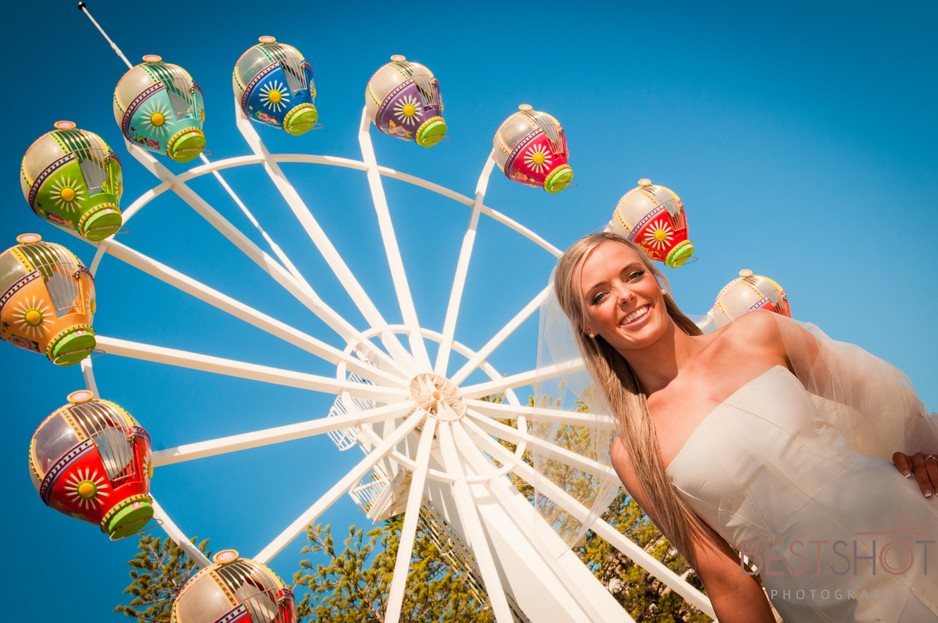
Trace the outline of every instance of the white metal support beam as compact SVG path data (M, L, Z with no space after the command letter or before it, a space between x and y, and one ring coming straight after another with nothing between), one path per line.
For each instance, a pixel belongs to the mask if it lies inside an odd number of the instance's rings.
M189 557L193 560L201 567L208 566L211 562L202 551L197 548L164 511L155 498L151 495L154 513L153 517L158 522L169 537L186 552Z
M343 495L347 491L361 480L369 470L389 452L427 416L421 411L417 410L390 434L342 478L336 483L260 552L253 558L259 563L266 564Z
M487 159L477 182L474 202L467 230L464 236L456 268L442 333L443 338L440 344L435 365L435 374L446 376L455 329L477 230L479 218L490 176L495 164L494 150Z
M320 418L310 421L276 427L187 444L154 452L152 456L153 467L158 467L238 451L319 435L340 429L358 426L364 423L392 420L403 416L413 409L414 405L410 399L400 402L337 416Z
M398 548L385 615L385 623L398 623L400 618L407 578L415 541L420 511L425 494L425 485L436 427L438 420L429 416L425 421L418 446L416 459L417 469L413 471Z
M584 426L606 429L615 429L615 424L610 416L590 413L540 407L511 405L474 399L470 399L466 402L470 408L480 414L499 419L516 419L522 416L527 417L538 423L565 424Z
M389 358L368 341L361 338L361 333L324 302L306 281L299 281L272 257L262 250L214 209L200 196L185 184L183 176L176 176L150 154L126 140L127 150L157 178L162 180L185 202L249 258L346 341L359 344L361 349L379 365L400 368L399 364Z
M564 362L508 376L495 380L464 387L461 391L466 398L478 398L497 394L511 388L521 387L545 380L551 379L571 371L575 371L583 366L582 360L577 360L570 362Z
M471 421L466 421L465 427L479 447L501 462L510 462L512 469L516 474L552 500L562 509L581 522L593 521L587 528L591 529L617 549L664 583L677 592L689 602L709 616L716 618L707 597L606 522L598 517L592 517L589 510L550 480L523 461L519 461L512 453L492 439L488 433L484 431Z
M376 383L402 385L405 381L404 377L387 372L370 365L282 322L277 320L159 262L112 239L99 243L112 256L206 303L333 364L344 363L351 372Z
M362 153L363 161L367 167L367 178L395 290L402 315L403 322L409 329L409 340L414 357L428 370L432 366L420 330L420 326L393 226L369 130L370 123L366 106L362 112L361 122L359 130L359 142Z
M387 403L402 400L411 394L403 387L383 387L308 374L174 349L145 344L98 335L96 339L96 350L103 353L133 358L231 376L332 394L347 391L354 396Z
M598 623L633 623L632 619L554 530L506 477L495 475L484 487L497 502L483 507L482 518L499 526L491 532L505 541L499 550L501 563L508 568L506 572L516 598L525 610L525 614L537 623L552 623L559 620ZM488 453L469 434L465 426L454 427L457 445L465 458L479 473L493 473ZM485 444L500 447L499 459L510 456L512 460L504 464L512 467L525 462L485 435ZM471 426L472 422L461 421Z
M479 350L451 378L454 383L459 385L492 354L497 347L537 310L549 294L549 288L545 288L537 295L521 310Z
M439 431L440 447L447 471L454 475L456 479L453 484L455 501L460 520L467 534L468 540L477 561L497 623L515 623L510 609L489 542L473 502L473 496L465 477L461 459L456 448L450 422L442 422Z
M618 479L611 465L603 464L540 438L534 436L486 417L476 415L470 410L467 414L490 434L513 443L526 442L530 448L535 448L547 458L555 459L597 477Z
M212 170L212 175L218 182L231 198L249 221L261 235L267 243L271 250L281 263L297 281L301 282L305 280L300 272L278 244L272 239L252 213L222 176L218 170ZM204 164L211 165L211 161L202 153L199 157Z
M235 101L235 114L237 127L254 153L260 157L263 167L305 231L352 300L372 328L381 330L380 336L383 344L394 356L406 361L410 359L410 355L403 350L396 336L384 330L388 323L384 319L315 218L310 210L268 151L256 130Z

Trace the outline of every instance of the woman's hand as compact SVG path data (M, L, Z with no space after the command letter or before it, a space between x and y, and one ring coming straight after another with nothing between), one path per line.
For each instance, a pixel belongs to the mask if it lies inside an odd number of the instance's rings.
M908 455L902 452L896 452L893 456L893 461L898 471L908 478L915 478L923 494L927 498L933 497L938 486L938 455L918 452L912 455Z

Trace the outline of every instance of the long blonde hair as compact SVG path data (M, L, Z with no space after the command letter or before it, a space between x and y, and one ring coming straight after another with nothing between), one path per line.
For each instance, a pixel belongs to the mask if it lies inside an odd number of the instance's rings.
M647 269L668 288L667 279L637 246L617 234L602 232L585 236L571 246L559 260L554 276L554 287L561 307L573 326L575 339L588 371L605 395L612 409L618 431L645 492L655 504L655 523L692 565L695 561L691 535L698 534L712 539L713 532L675 492L662 462L654 423L646 404L646 392L631 366L619 352L600 336L589 338L583 331L586 309L581 290L581 272L584 261L596 248L607 242L622 243L635 250ZM680 310L667 291L664 296L667 313L678 328L688 335L698 335L702 333L698 326Z

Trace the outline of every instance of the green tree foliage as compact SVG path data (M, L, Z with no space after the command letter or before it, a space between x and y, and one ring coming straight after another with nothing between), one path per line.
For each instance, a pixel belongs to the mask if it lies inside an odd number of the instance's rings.
M197 564L188 557L183 549L170 539L164 539L145 534L139 541L137 554L129 561L131 582L123 592L132 596L128 605L117 605L113 611L126 615L139 623L170 623L172 602L178 592L197 570ZM205 551L209 540L205 540L198 544L198 549L210 557L212 553Z
M387 520L382 527L366 532L352 525L341 546L337 546L332 536L330 526L315 525L307 530L308 543L301 552L316 554L327 562L315 564L307 560L300 560L301 569L294 577L295 584L306 593L298 605L298 613L302 620L337 623L383 623L385 610L403 522L403 515ZM477 598L485 596L473 590L472 577L439 550L427 521L421 520L415 541L400 621L417 623L491 623L494 619L490 607Z

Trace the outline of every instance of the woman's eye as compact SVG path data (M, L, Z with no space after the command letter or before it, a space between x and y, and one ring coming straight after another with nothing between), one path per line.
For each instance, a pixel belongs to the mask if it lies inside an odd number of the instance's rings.
M607 292L599 292L594 295L591 300L591 305L597 305L603 301L607 294Z
M641 280L645 276L646 272L645 270L641 270L632 272L628 276L628 281L633 282Z

